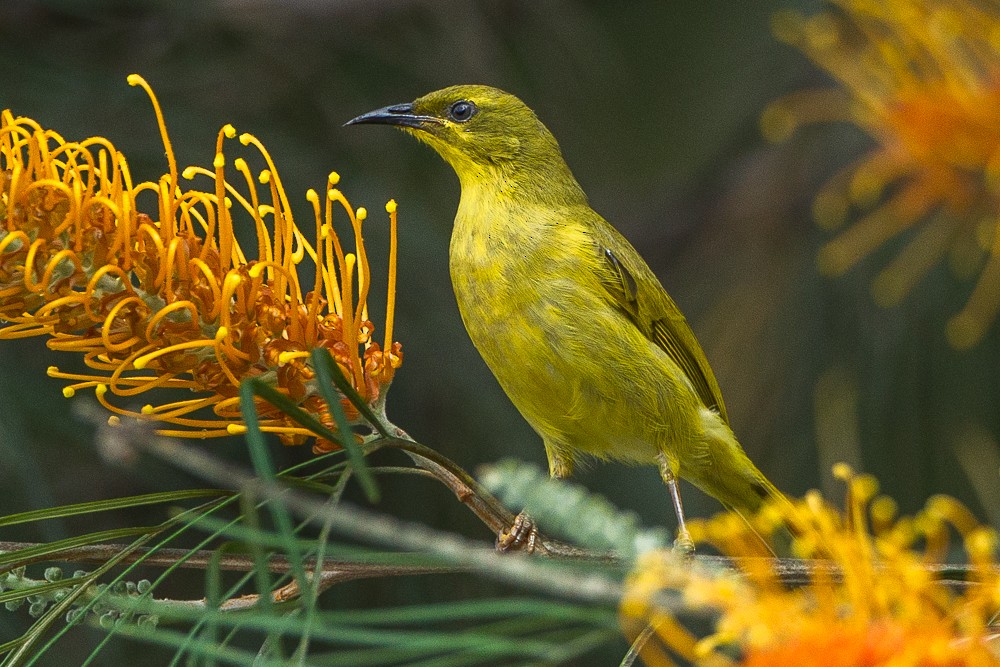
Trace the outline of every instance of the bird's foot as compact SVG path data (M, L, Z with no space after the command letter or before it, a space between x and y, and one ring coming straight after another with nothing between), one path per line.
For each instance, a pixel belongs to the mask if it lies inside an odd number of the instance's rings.
M678 531L678 534L673 544L673 552L683 558L687 559L693 557L695 550L695 545L693 540L687 530L682 531Z
M518 514L510 528L499 533L496 542L496 550L502 552L523 552L529 554L534 552L538 536L538 529L534 522L529 515L522 511Z

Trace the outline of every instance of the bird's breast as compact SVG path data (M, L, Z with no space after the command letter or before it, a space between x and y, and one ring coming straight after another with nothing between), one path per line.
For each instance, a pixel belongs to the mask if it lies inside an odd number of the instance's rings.
M572 430L582 428L608 405L607 384L596 380L605 373L603 358L593 349L599 345L603 320L617 316L608 305L606 294L597 279L598 252L590 236L559 211L505 211L499 215L463 219L460 211L451 242L451 275L461 315L471 339L507 394L535 429L550 441L568 438Z
M585 225L587 210L493 208L484 213L481 208L461 206L451 241L451 275L462 318L473 342L515 406L547 442L598 456L650 462L661 446L689 441L698 399L675 362L643 334L613 302L601 279L602 260L600 249Z
M494 207L490 213L479 207L462 206L459 211L451 241L450 256L451 276L460 310L470 336L498 378L503 372L504 361L518 355L549 357L548 350L559 345L564 332L567 313L597 295L588 293L587 277L593 273L590 264L596 257L586 233L559 220L558 212L514 207Z

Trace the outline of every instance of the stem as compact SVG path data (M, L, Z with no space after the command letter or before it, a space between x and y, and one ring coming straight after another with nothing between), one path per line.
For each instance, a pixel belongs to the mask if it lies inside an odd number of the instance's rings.
M388 429L397 437L391 438L381 438L371 441L372 446L395 449L405 452L418 467L429 473L453 492L458 500L465 505L495 534L509 530L514 522L516 516L486 490L470 475L456 463L434 450L413 440L404 430L390 424ZM539 533L534 553L550 557L597 560L616 560L611 555L584 550L569 544L551 539Z

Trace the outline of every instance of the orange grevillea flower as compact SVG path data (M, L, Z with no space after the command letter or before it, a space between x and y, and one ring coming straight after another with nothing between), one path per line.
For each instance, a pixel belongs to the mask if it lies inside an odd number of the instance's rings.
M243 158L234 159L227 177L226 140L238 136L230 124L219 130L213 166L178 170L159 105L146 81L133 74L128 83L144 88L152 101L170 169L156 181L134 183L125 157L101 136L73 143L31 120L3 111L0 120L0 322L0 339L46 336L50 349L80 353L91 372L78 374L51 367L48 375L72 382L63 390L67 398L83 388L94 388L99 401L116 415L164 422L163 435L207 438L242 432L238 393L241 380L254 377L268 383L329 427L336 428L328 407L318 394L308 355L315 348L327 348L361 396L381 413L386 389L402 359L400 343L392 341L396 248L396 203L386 204L391 226L389 294L383 345L375 341L365 302L372 282L361 230L365 208L354 209L336 186L340 176L330 173L324 194L306 193L313 212L307 229L297 225L273 159L254 135L241 134L238 142L257 151L267 168L254 175ZM278 433L286 444L304 444L310 434L271 406L260 403L263 430ZM128 410L143 392L163 388L187 389L197 397ZM344 216L354 235L353 247L345 250L332 226L336 216ZM235 227L246 227L256 238L256 259L249 258L236 239ZM302 262L312 263L306 285L299 276ZM344 400L349 418L358 419L357 411ZM319 441L313 449L329 450L334 443ZM206 188L187 187L187 181L204 181Z
M966 0L832 0L833 9L806 18L790 11L777 14L774 23L777 36L800 49L835 80L839 87L797 92L777 101L763 114L764 133L776 140L783 139L803 124L843 120L859 126L876 144L872 150L834 176L817 195L814 210L819 224L830 229L841 226L855 209L861 217L822 248L818 262L824 273L841 274L895 236L907 238L902 249L871 286L876 301L887 306L900 302L932 267L945 258L960 277L980 276L964 307L947 324L949 343L960 349L976 345L1000 312L1000 152L1000 8L996 3Z
M643 557L630 577L621 610L627 626L641 628L650 622L662 642L642 656L649 665L670 664L667 650L697 665L829 667L983 667L1000 665L1000 654L991 625L1000 609L1000 577L996 565L997 536L993 530L979 525L969 511L954 499L937 496L915 517L897 517L895 505L889 498L876 497L877 486L871 477L854 475L846 466L838 466L836 474L848 483L848 502L843 512L827 504L814 492L801 501L769 506L748 523L732 512L689 526L696 541L735 559L738 571L721 571L696 564L692 567L656 552ZM775 535L775 527L787 524L796 527L792 549L812 565L806 581L792 586L780 578L777 561L764 555L759 535ZM943 561L949 552L949 534L960 534L970 568L963 584L947 584L929 567ZM714 631L698 638L680 621L688 611L715 618Z

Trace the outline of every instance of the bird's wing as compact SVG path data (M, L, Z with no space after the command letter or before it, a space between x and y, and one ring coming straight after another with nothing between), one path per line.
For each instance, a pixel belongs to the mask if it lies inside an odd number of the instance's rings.
M598 246L603 268L601 281L613 301L646 336L663 350L683 371L706 406L717 411L728 424L728 418L720 389L703 351L685 318L644 261L626 240L602 219L598 235Z

